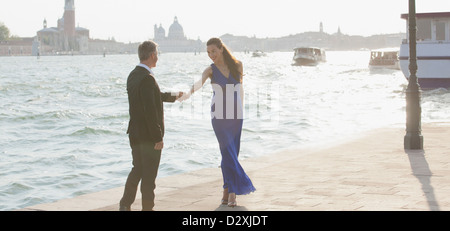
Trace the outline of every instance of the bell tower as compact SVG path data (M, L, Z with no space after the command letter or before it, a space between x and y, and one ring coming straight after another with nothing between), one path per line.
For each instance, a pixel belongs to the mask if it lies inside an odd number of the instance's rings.
M64 34L68 37L70 38L75 36L75 7L74 0L65 0L65 9L63 19L64 17Z

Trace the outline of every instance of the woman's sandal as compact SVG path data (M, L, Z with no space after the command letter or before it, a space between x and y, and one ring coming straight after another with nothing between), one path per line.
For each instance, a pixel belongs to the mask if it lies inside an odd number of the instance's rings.
M227 202L228 207L236 207L237 206L236 197L234 194L234 201L232 201L228 200L228 204ZM230 200L230 197L229 198Z
M229 196L228 192L228 188L225 188L223 194L223 198L228 198ZM222 199L221 202L222 205L227 205L228 203L228 199Z
M237 202L236 201L234 202L229 202L227 203L228 207L232 207L232 208L237 206Z

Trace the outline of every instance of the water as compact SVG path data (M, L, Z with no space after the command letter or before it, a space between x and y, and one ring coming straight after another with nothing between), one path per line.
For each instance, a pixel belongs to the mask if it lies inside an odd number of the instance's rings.
M138 61L136 55L103 56L25 57L0 57L0 124L2 131L0 138L0 210L11 210L117 187L123 186L131 166L131 153L126 132L129 116L126 90L126 78ZM327 63L314 67L291 66L292 52L269 53L267 57L255 58L248 54L234 53L245 65L245 103L246 107L241 149L241 159L266 155L285 149L318 145L375 128L390 126L404 127L405 113L405 90L407 82L400 71L388 71L370 72L367 67L369 51L347 52L329 52ZM207 85L186 102L165 105L166 127L165 147L160 165L159 178L207 167L217 167L220 163L220 151L210 123L211 85ZM162 91L187 90L211 62L205 53L199 55L189 54L162 54L155 72ZM450 113L450 92L446 88L423 92L423 122L447 121Z

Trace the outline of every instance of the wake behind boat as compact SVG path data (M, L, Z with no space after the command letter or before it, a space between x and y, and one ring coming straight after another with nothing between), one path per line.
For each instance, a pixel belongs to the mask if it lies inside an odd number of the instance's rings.
M313 47L300 47L294 49L294 58L293 56L294 65L309 66L315 66L322 62L326 62L326 54L324 49Z
M442 12L440 13L422 13L416 14L417 22L417 59L418 69L417 74L419 85L423 88L450 88L450 12ZM410 74L409 69L409 38L404 40L400 48L400 67L406 78L409 79ZM408 14L402 14L401 18L406 19L408 24Z

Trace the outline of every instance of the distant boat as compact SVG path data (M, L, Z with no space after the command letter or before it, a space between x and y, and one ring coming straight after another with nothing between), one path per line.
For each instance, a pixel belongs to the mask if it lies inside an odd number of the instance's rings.
M394 48L386 48L388 49L372 50L371 53L369 67L371 70L382 69L391 69L400 70L399 60L398 56L399 54L399 50Z
M257 51L254 51L252 56L255 57L262 57L268 55L264 52L259 50L255 50Z
M324 49L313 47L300 47L294 49L294 55L293 60L295 65L315 66L322 62L326 62L326 53Z
M450 12L441 12L439 13L420 13L416 14L417 22L417 58L418 70L417 74L419 85L423 88L450 88ZM401 45L400 50L400 66L403 73L408 80L410 75L409 66L409 39L405 39ZM408 14L402 14L401 18L406 19L408 25Z

